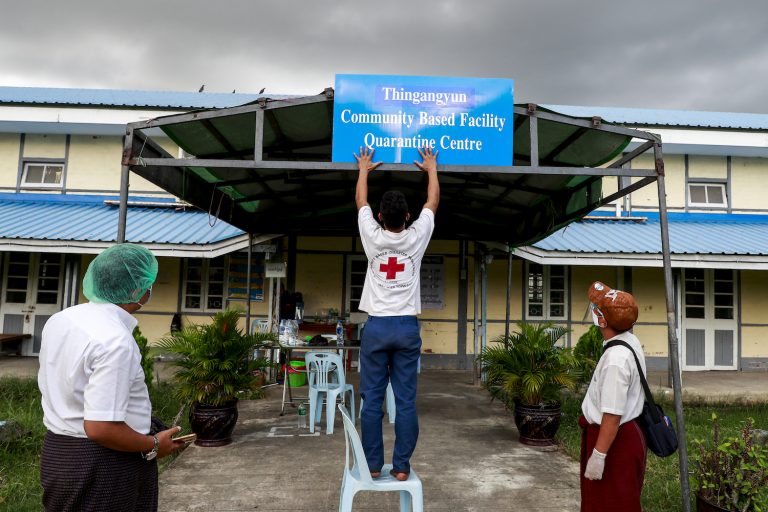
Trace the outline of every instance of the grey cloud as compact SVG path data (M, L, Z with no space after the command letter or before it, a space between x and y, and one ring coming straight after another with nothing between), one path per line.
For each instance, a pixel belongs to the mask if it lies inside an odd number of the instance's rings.
M85 0L54 2L31 1L6 4L0 24L0 85L98 87L195 91L204 82L208 91L254 92L264 87L271 93L314 94L333 84L334 73L425 74L443 76L509 77L516 79L516 100L544 103L768 112L768 101L763 85L768 79L768 43L763 27L768 9L762 1L725 2L713 0L623 2L596 0L482 1L415 0L365 1L322 1L288 0L211 2L171 0L122 3Z

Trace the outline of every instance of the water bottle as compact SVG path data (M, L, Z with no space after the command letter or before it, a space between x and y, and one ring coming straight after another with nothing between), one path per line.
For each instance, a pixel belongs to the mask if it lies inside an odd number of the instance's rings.
M297 408L298 428L307 428L307 420L305 404L301 402Z
M336 335L337 339L336 342L337 346L341 346L344 345L344 330L343 325L341 320L338 320L336 327Z

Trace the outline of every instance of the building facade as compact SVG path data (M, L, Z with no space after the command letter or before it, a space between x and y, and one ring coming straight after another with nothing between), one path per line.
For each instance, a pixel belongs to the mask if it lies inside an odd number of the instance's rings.
M37 355L42 324L54 312L83 300L79 282L94 254L115 242L122 142L125 123L200 108L226 107L253 101L258 95L18 88L0 88L0 330L32 335L23 345L23 355ZM768 206L761 193L763 176L768 170L768 115L759 115L546 106L567 115L590 115L663 135L675 295L683 370L760 370L768 361L768 322L762 314L768 280ZM641 308L636 329L651 367L667 367L667 331L656 188L646 187L530 246L514 248L510 267L507 254L485 244L433 239L422 267L422 330L425 367L468 368L477 349L473 285L476 263L483 265L489 278L485 328L491 340L504 333L508 313L511 322L551 322L566 326L570 332L561 343L572 346L588 327L586 288L595 279L633 292ZM127 240L148 246L159 256L160 271L150 304L138 313L140 329L152 340L167 334L175 316L184 323L201 322L224 307L245 308L245 296L251 294L253 319L266 318L277 302L280 289L302 293L305 317L327 318L334 310L353 321L365 321L357 310L367 263L358 238L296 237L263 237L258 240L251 264L251 290L245 289L247 235L211 215L191 208L136 175L131 177ZM287 263L286 278L266 278L265 263ZM604 179L604 196L618 190L618 178ZM167 139L161 143L170 154L182 153ZM507 283L512 285L507 313Z

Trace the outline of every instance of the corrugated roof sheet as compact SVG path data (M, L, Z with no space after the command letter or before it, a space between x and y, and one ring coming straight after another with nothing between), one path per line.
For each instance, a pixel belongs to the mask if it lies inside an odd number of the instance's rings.
M753 255L768 255L768 215L714 214L699 214L669 213L669 229L670 249L672 254ZM584 253L661 254L661 249L659 217L657 213L643 214L648 220L641 222L622 220L584 220L571 224L531 246L542 250Z
M577 117L587 117L598 116L607 122L635 127L648 126L667 126L757 130L768 130L768 114L721 112L673 110L579 106L557 105L539 105L545 108L562 114Z
M197 109L224 108L240 105L254 101L263 96L275 99L289 97L285 95L230 93L151 91L101 89L82 89L27 87L0 87L0 104L34 104L57 105L127 107L136 108Z
M0 239L28 239L32 240L113 242L117 240L118 207L103 204L106 199L119 199L114 196L27 194L1 193L0 198ZM164 207L129 207L126 231L126 241L147 244L211 244L245 234L240 230L218 219L211 228L208 213L195 209L178 210ZM159 201L155 198L141 198L145 200Z
M137 108L194 109L225 108L245 104L262 97L277 99L294 97L290 95L230 93L126 90L28 87L0 87L0 104L24 104L127 107ZM574 117L588 117L599 116L608 122L633 126L674 126L761 130L768 130L768 114L674 110L558 105L548 104L541 107Z

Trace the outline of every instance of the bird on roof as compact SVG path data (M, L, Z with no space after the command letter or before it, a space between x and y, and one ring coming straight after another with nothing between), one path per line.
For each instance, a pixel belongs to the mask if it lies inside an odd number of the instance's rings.
M265 90L265 88L262 88L259 92L258 94L263 94Z
M198 91L199 92L203 92L205 87L205 84L204 84L202 85L201 85Z

